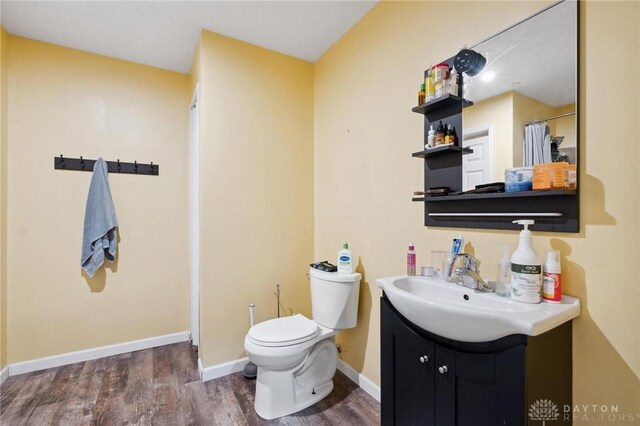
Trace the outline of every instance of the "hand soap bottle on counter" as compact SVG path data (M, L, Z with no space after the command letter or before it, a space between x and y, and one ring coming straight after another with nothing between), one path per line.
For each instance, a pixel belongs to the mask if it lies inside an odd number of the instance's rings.
M511 295L512 299L522 302L529 303L540 303L542 299L542 267L539 258L532 245L532 234L527 227L534 224L534 220L517 220L512 222L525 226L520 233L519 243L511 258L511 270L512 274L511 287Z

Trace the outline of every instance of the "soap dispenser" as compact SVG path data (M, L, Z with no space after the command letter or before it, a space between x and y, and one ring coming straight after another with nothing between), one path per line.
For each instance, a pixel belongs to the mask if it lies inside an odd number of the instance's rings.
M512 274L511 285L512 299L522 302L529 303L540 303L542 299L542 266L538 256L533 247L532 240L532 234L528 227L534 224L534 220L517 220L512 222L523 225L524 229L520 233L519 243L511 258L511 270Z
M502 259L498 262L498 277L497 277L495 293L499 296L506 297L510 297L511 293L511 282L509 276L511 266L510 255L510 246L507 244L499 244L503 249L503 255Z

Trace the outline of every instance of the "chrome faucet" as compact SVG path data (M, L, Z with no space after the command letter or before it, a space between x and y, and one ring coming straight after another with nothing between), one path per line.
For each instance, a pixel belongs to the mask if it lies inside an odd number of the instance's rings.
M471 254L461 253L454 256L452 267L455 267L454 273L449 278L449 282L455 282L469 288L484 292L495 292L481 277L478 272L477 261ZM463 259L463 265L456 267L457 259Z

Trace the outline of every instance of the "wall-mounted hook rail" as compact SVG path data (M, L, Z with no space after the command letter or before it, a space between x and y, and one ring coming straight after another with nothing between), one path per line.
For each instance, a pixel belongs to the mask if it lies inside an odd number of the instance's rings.
M152 162L150 164L134 162L133 163L123 162L122 163L118 158L117 161L107 161L107 164L109 173L133 174L146 175L150 175L159 176L159 165ZM68 158L61 155L54 158L54 169L74 170L83 171L92 171L96 160L85 159L81 156L78 158Z

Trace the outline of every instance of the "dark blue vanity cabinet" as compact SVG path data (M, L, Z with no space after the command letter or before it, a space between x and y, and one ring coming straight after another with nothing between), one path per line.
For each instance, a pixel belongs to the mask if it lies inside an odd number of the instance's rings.
M413 325L394 308L384 295L381 299L381 404L383 425L465 426L542 424L537 420L529 418L529 408L538 400L549 400L555 405L556 411L549 411L548 415L555 416L559 423L565 424L563 408L571 405L571 322L566 323L539 336L512 335L490 342L472 343L456 341L432 334Z

